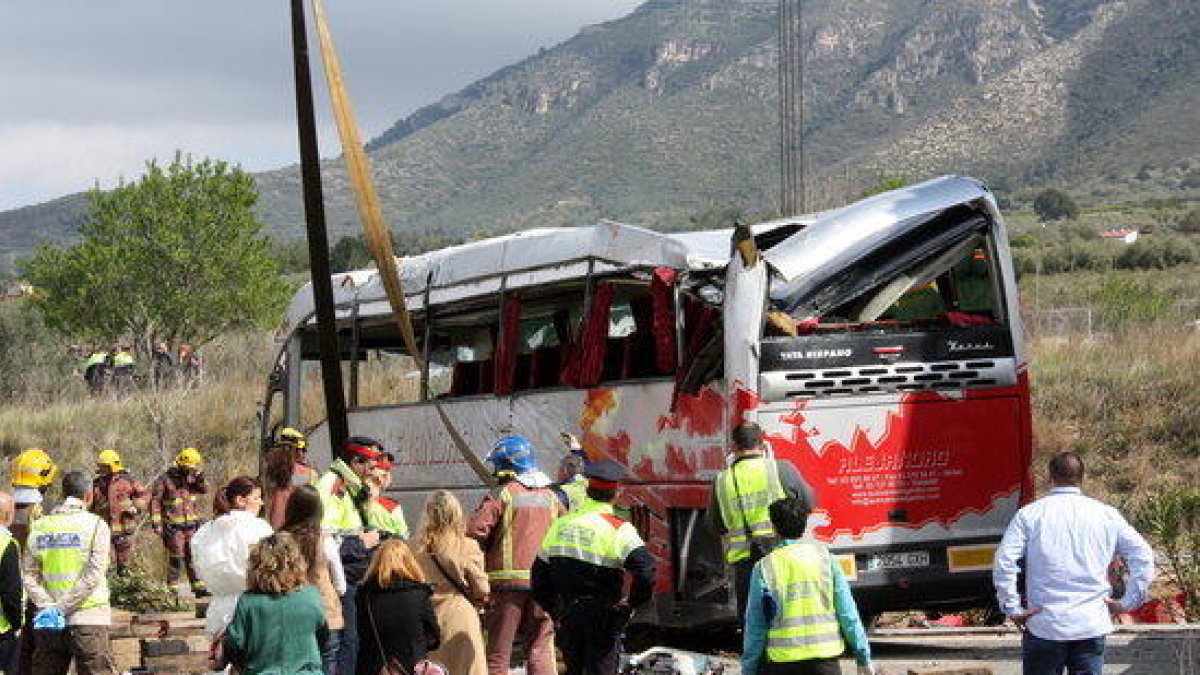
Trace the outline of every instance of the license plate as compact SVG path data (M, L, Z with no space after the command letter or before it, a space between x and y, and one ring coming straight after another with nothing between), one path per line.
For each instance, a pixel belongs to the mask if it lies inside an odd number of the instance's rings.
M913 551L892 552L875 554L868 557L866 568L869 570L896 569L922 567L930 566L930 556L929 551L917 550Z

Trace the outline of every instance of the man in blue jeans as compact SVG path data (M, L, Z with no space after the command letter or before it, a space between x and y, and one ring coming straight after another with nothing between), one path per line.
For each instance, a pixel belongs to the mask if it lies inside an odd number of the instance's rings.
M1103 671L1105 636L1113 631L1112 615L1134 610L1145 602L1154 573L1154 555L1148 543L1125 520L1116 509L1081 494L1085 465L1076 453L1066 452L1055 455L1049 462L1050 491L1045 496L1019 510L1009 526L997 551L993 576L1000 608L1023 633L1023 672L1027 675L1059 675L1065 669L1072 675L1100 675ZM1107 570L1115 557L1123 558L1130 572L1124 595L1114 600ZM1020 560L1024 560L1027 597L1022 602L1017 581Z

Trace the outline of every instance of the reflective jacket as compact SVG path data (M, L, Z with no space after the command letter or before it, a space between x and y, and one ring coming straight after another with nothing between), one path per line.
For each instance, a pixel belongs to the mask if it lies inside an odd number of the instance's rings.
M372 527L381 531L407 540L410 535L402 505L392 499L384 497L374 497L367 506L368 521Z
M81 580L94 549L107 551L107 540L109 533L108 528L98 516L83 510L81 501L68 500L64 505L35 521L31 526L28 543L28 555L36 564L36 571L27 582L27 587L37 606L44 607L46 598L36 597L44 593L71 618L71 613L108 606L109 594L107 582L101 573L87 596L75 606L63 607L63 601ZM41 586L35 589L43 593L36 593L33 585L39 581Z
M122 535L131 534L135 529L140 516L147 508L147 490L139 481L135 480L129 472L122 470L103 476L96 477L93 482L91 512L104 519L109 525L113 535Z
M608 569L623 570L626 559L633 551L646 545L633 525L615 516L611 504L588 499L578 510L555 520L544 539L537 557L549 560L556 557L570 558Z
M121 351L113 354L112 359L112 365L114 368L127 367L132 367L135 363L133 355L125 351Z
M364 521L370 497L366 487L361 480L340 458L332 463L329 470L318 480L317 487L321 497L324 511L322 522L322 529L329 532L345 534L358 532L368 527L369 523Z
M563 511L561 503L551 488L530 488L515 480L511 480L486 496L471 518L467 528L467 534L478 541L485 554L485 566L493 590L528 590L530 586L530 572L535 558L550 526Z
M558 488L566 498L567 502L567 508L572 511L576 510L584 501L587 497L586 491L587 487L587 479L582 476L578 476L570 480L561 483Z
M183 529L199 527L205 519L202 515L203 503L198 500L198 496L207 494L207 483L202 473L196 472L190 475L179 467L173 467L153 484L150 505L151 519L152 525Z
M835 608L834 585L831 556L825 547L811 542L797 542L775 549L758 563L764 586L778 604L777 612L772 619L767 633L766 652L769 662L782 663L837 657L846 649Z
M738 459L731 467L720 472L714 481L713 487L724 527L725 557L727 563L734 563L750 558L753 540L768 545L775 537L775 531L770 521L769 507L772 502L785 498L786 494L780 482L778 467L775 460L760 456L752 456Z

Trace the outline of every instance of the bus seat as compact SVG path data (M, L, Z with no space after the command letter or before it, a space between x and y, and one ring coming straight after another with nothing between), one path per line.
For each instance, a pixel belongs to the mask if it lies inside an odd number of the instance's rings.
M562 364L562 347L549 346L535 350L532 355L532 363L530 375L530 388L543 388L557 386L559 382L559 377Z
M526 390L532 388L532 378L534 353L520 353L517 357L514 380L514 390Z
M478 393L480 362L461 361L454 364L449 392L449 396L463 396Z
M491 393L494 391L495 373L495 358L489 358L489 359L479 362L480 366L476 393Z

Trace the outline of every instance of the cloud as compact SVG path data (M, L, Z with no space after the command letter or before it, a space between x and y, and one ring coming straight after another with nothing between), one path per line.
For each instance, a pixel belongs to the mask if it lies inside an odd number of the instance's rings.
M5 98L0 110L0 208L9 208L87 188L97 180L111 186L120 175L136 178L145 159L170 156L175 148L237 162L252 170L297 162L287 2L254 0L212 0L202 3L162 0L54 0L50 2L0 1L0 90ZM408 113L502 67L570 37L585 25L621 17L642 0L442 0L436 3L405 0L326 0L325 4L354 104L366 136L377 134ZM319 100L324 148L336 149L323 98ZM314 58L313 74L319 88L322 84L319 65Z

